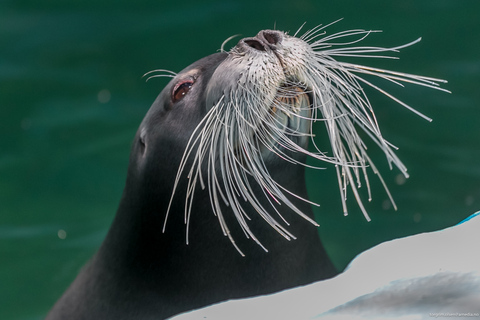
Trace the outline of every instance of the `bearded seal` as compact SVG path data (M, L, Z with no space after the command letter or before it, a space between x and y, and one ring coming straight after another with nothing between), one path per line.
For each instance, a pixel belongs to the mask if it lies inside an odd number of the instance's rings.
M219 52L199 60L177 74L156 69L149 77L169 76L173 78L155 100L139 127L133 143L125 188L116 216L102 245L50 312L46 319L160 319L223 300L265 294L328 278L337 274L319 239L305 184L305 159L310 156L336 165L344 210L348 184L366 216L357 189L362 174L366 177L367 166L377 172L357 131L362 129L381 147L388 159L406 173L405 168L381 134L370 104L360 84L366 84L399 101L357 74L373 74L394 82L406 81L437 88L436 79L387 71L336 61L332 57L396 51L401 48L340 47L336 40L358 35L362 38L371 32L355 30L319 38L324 28L318 26L299 38L274 30L263 30L254 37L241 39L232 50ZM315 145L313 153L307 147L310 139L314 144L311 127L314 121L324 122L331 144L330 156Z

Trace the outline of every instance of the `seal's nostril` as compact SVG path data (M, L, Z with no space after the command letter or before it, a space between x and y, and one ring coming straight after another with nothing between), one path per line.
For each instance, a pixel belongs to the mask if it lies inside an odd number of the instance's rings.
M261 51L266 51L266 49L264 45L259 41L254 39L249 39L244 41L245 43L246 44L252 48Z
M279 43L281 39L278 33L276 32L272 32L264 31L263 34L263 36L268 43L274 45L278 44Z

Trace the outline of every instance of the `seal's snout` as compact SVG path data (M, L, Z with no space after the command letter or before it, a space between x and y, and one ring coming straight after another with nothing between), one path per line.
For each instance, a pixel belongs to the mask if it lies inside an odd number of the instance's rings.
M261 30L255 37L249 38L245 38L240 41L239 46L245 49L253 49L259 51L264 51L271 50L275 51L278 45L282 42L284 33L279 31L273 30Z

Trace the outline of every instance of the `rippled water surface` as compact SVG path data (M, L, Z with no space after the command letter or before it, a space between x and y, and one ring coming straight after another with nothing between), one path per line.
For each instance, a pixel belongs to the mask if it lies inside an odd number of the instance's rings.
M392 46L409 42L421 36L423 42L401 51L399 60L364 62L382 67L447 79L446 87L452 94L408 86L403 88L386 85L396 95L434 119L431 124L377 93L370 96L385 137L400 148L398 153L408 167L411 178L405 181L396 170L389 172L381 154L372 146L371 155L382 170L399 208L393 211L379 182L372 177L374 200L366 205L373 221L365 222L353 199L349 199L350 215L343 216L333 167L308 173L309 191L312 199L322 204L316 211L321 226L319 232L330 254L339 268L343 268L356 254L386 239L442 228L454 224L480 208L480 43L478 39L480 2L473 0L389 1L277 1L131 1L120 4L116 1L51 1L3 0L0 7L0 319L41 319L102 241L115 212L124 185L130 145L138 125L166 81L157 80L146 83L141 77L146 71L162 68L179 71L192 62L217 50L225 38L235 34L253 37L260 29L273 28L294 31L307 20L307 28L345 18L327 31L359 28L384 30L366 40L369 45Z

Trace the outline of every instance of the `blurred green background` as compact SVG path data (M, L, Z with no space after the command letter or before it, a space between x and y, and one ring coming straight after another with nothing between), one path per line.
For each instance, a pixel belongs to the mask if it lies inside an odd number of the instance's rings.
M166 81L157 79L146 83L141 76L149 70L161 68L179 71L195 60L217 51L224 39L235 34L253 37L260 29L275 28L294 32L306 20L307 28L345 18L326 31L331 32L354 28L379 29L385 32L369 36L365 45L393 46L409 42L421 36L423 42L401 51L399 60L378 61L370 59L363 64L446 79L452 94L410 86L399 88L385 83L385 88L434 119L431 124L374 91L370 97L385 137L400 148L398 154L408 167L411 178L404 182L395 170L389 172L381 152L371 147L371 156L384 173L384 177L399 207L398 212L392 209L379 182L372 176L374 200L366 205L373 221L366 223L353 198L349 200L350 216L343 217L334 167L307 172L310 196L322 206L315 211L321 225L319 232L336 265L341 269L358 253L382 241L411 234L443 228L454 224L480 208L480 89L480 4L479 0L369 1L348 0L326 1L302 0L241 1L237 0L185 1L0 0L0 319L41 319L75 276L79 269L99 246L114 215L124 184L131 141L142 118Z

